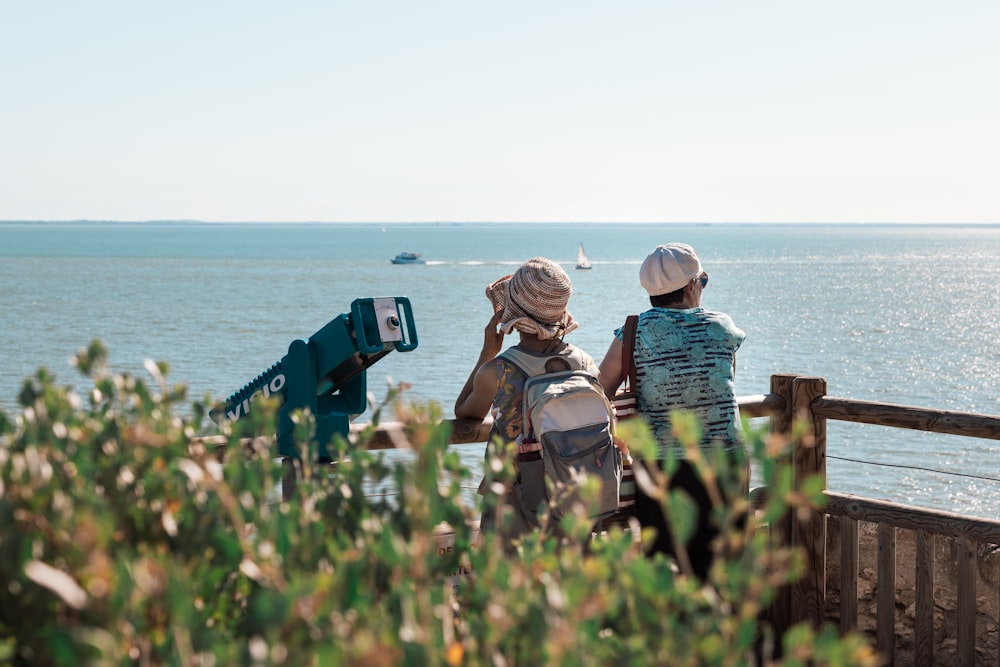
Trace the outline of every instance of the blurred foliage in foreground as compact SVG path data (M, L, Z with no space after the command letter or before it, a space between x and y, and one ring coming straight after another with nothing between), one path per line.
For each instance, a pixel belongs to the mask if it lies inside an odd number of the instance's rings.
M511 558L489 535L474 545L477 509L463 500L463 488L479 482L448 447L449 433L436 407L407 406L396 411L416 452L411 460L391 464L360 446L335 445L341 462L319 469L306 465L289 501L281 501L281 464L274 462L269 437L274 412L237 423L225 447L198 441L207 405L196 402L179 416L186 389L167 385L165 364L146 364L153 382L107 372L105 348L95 341L75 362L93 386L84 397L57 385L44 369L23 383L20 414L0 420L0 664L191 665L743 665L763 661L791 665L874 665L872 649L858 636L839 637L832 629L794 628L782 638L772 638L762 620L777 588L801 571L802 558L774 547L759 522L781 516L792 497L789 470L775 464L785 446L753 432L750 447L772 491L768 506L727 542L732 557L716 561L709 586L700 586L664 560L642 558L628 532L617 528L587 544L588 521L571 515L564 524L567 542L532 535ZM684 517L683 500L667 498L676 517ZM308 419L302 419L301 442L308 442ZM443 542L444 525L454 537Z

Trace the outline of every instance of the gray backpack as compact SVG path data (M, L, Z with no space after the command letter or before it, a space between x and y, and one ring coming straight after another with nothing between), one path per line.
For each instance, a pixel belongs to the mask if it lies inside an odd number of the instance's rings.
M510 347L499 356L519 367L528 376L523 389L523 431L517 443L519 481L515 488L518 500L526 515L537 523L538 512L546 506L552 518L557 520L568 512L573 504L581 501L579 487L586 478L594 478L600 481L600 493L596 504L589 508L589 515L597 520L617 512L623 468L622 455L613 442L615 423L614 410L597 378L587 370L571 367L580 363L571 356L559 355L538 358ZM553 359L562 360L566 370L546 371L546 363Z

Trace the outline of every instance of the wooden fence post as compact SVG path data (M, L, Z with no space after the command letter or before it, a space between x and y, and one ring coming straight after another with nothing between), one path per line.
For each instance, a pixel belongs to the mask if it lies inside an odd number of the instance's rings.
M791 623L806 621L818 628L823 620L825 608L826 554L826 515L820 511L796 512L792 522L792 544L804 550L807 566L804 576L792 585ZM795 420L805 427L793 453L795 488L799 489L807 478L818 475L822 482L822 488L826 489L826 420L815 415L812 409L813 401L825 395L827 388L826 379L818 377L796 377L792 384L792 410Z
M792 419L792 384L797 375L791 374L774 374L770 380L770 393L783 396L786 408L782 413L772 415L770 421L771 437L790 439ZM791 625L791 587L785 586L777 591L771 607L770 622L780 649L781 638ZM781 546L790 546L792 537L791 529L792 513L786 513L782 518L773 522L770 528L772 536L777 538Z

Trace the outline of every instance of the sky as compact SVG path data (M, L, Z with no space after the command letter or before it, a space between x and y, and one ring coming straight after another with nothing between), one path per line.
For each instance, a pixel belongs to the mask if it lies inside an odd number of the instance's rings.
M418 221L745 222L1000 222L1000 1L909 1L562 1L231 1L4 0L0 5L0 220L144 220L394 222Z

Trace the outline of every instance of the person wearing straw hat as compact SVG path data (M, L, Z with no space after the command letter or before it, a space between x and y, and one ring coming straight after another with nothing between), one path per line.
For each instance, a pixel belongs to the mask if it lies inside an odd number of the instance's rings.
M487 295L494 305L494 313L485 329L483 343L478 360L458 396L454 408L455 417L480 420L493 413L493 426L487 447L484 479L479 488L479 494L487 497L480 522L480 532L497 530L503 508L510 508L509 518L500 527L505 538L514 538L531 529L532 524L515 498L515 488L490 481L490 459L501 456L506 446L516 441L522 430L522 393L527 376L518 366L501 357L504 337L516 330L519 338L514 347L532 356L549 357L547 370L583 369L597 375L599 369L591 356L584 351L564 341L564 336L580 326L566 309L573 289L569 275L556 263L541 256L525 261L512 275L500 279L487 288Z
M713 558L713 542L720 530L711 517L714 504L727 501L725 485L706 482L701 469L692 458L725 465L714 472L725 471L745 483L746 465L742 450L739 412L734 389L735 355L746 335L727 314L702 308L701 299L709 279L694 248L684 243L669 243L656 247L643 261L639 273L640 285L648 292L651 308L639 315L633 352L636 375L637 408L655 436L658 448L655 464L667 472L669 491L684 491L697 507L695 530L682 555L675 550L662 502L648 495L637 483L635 514L641 526L656 528L656 538L643 546L648 556L660 553L690 561L687 569L705 581ZM624 327L619 327L601 364L601 382L607 396L612 397L624 380L622 353ZM693 450L679 441L673 420L679 410L696 415L701 432Z

